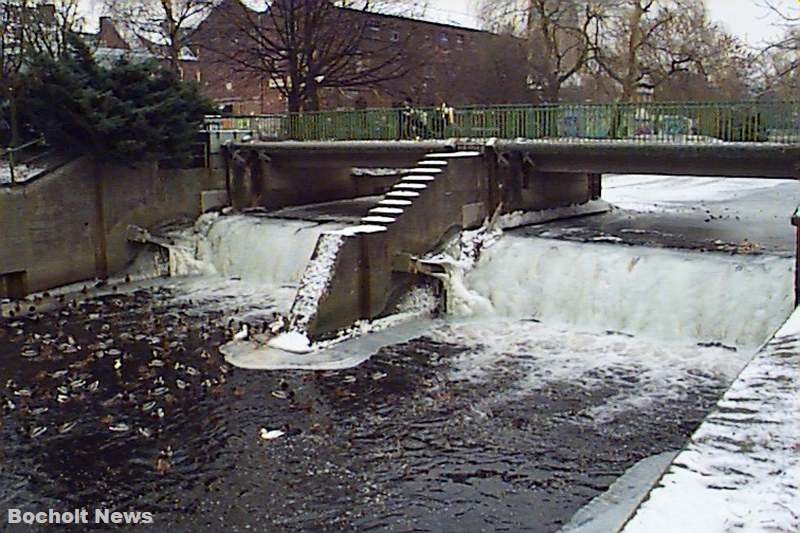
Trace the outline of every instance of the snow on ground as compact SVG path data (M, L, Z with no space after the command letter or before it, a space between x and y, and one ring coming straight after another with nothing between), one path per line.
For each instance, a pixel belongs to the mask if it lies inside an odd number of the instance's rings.
M627 533L690 531L717 532L762 531L795 533L800 527L800 379L800 311L795 311L790 320L750 363L693 436L688 446L677 458L665 476L625 529Z
M38 167L25 165L26 164L17 164L15 167L15 183L23 183L39 174L43 169ZM10 167L6 161L0 161L0 185L11 184L11 174Z
M316 251L306 269L300 284L295 302L292 308L292 329L301 332L305 332L308 325L316 314L319 304L329 287L338 255L345 238L340 234L332 232L321 235Z
M387 168L365 167L353 167L351 174L356 177L387 177L396 176L403 172L406 169L398 168Z
M690 176L675 176L631 174L629 175L607 175L603 177L603 199L621 208L642 211L660 211L702 201L709 202L730 201L760 190L767 190L780 185L794 182L787 180L736 178L705 178Z

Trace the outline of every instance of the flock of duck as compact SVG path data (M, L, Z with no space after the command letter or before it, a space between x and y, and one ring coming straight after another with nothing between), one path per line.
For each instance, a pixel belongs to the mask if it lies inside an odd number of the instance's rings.
M5 362L0 374L0 424L30 440L52 435L71 435L83 431L88 433L107 432L111 436L152 440L162 432L170 411L206 395L219 394L230 368L212 346L217 346L233 336L241 326L225 319L221 312L207 314L202 319L190 315L191 302L170 306L168 295L138 291L127 295L111 295L68 304L52 311L13 318L0 322L0 349ZM164 471L164 453L156 463L156 470Z

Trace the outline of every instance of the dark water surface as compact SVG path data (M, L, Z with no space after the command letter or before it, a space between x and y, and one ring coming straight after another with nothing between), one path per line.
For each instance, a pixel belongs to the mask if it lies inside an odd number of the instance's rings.
M506 361L483 382L459 378L452 364L468 347L424 338L383 350L356 369L337 371L242 371L225 364L216 349L230 334L220 312L189 318L190 305L176 306L168 289L105 297L46 315L7 320L0 325L0 513L14 507L29 511L105 508L154 512L155 524L130 528L137 531L343 530L442 531L554 531L636 462L655 453L679 448L720 394L723 384L711 378L687 395L667 396L602 422L591 417L592 407L605 403L625 388L637 388L637 374L633 369L615 368L595 372L592 379L548 382L482 408L487 398L499 397L520 383L516 359ZM269 442L259 437L261 428L284 430L286 435Z

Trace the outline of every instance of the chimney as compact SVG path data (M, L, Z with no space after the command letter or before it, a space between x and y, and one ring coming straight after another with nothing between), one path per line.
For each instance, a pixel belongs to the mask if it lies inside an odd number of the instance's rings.
M101 16L99 20L100 20L100 33L103 34L105 30L106 31L110 29L113 29L113 23L110 16Z

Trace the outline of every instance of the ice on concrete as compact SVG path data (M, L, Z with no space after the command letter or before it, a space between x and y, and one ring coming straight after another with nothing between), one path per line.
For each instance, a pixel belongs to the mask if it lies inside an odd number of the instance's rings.
M693 436L685 450L679 455L660 483L624 530L628 533L688 531L719 532L796 532L800 526L800 389L800 311L795 311L788 322L748 365Z
M357 333L352 333L327 345L314 345L315 351L301 354L284 351L271 346L260 346L255 343L230 343L219 349L225 356L227 362L237 367L254 370L286 370L291 369L314 370L339 370L352 368L361 364L384 347L406 342L420 335L430 323L428 320L416 320L409 315L403 315L400 319L390 320L387 325L382 325L380 320L366 327L363 323Z

